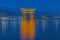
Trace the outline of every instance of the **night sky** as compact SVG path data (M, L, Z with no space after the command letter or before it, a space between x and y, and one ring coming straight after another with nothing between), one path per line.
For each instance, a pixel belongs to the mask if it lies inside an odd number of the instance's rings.
M60 13L60 0L0 0L0 9L3 10L7 10L15 12L19 12L17 14L20 14L19 11L19 8L36 8L36 12L34 13L40 13L40 15L59 15Z

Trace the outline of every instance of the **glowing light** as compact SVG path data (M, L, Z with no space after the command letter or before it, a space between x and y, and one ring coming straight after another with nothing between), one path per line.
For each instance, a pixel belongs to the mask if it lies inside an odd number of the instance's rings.
M25 8L21 9L23 12L23 14L22 19L23 17L21 27L21 33L22 39L25 39L27 37L31 39L31 40L34 39L35 33L35 27L34 18L34 14L33 14L35 9L23 9ZM30 20L27 21L26 18L26 14L29 13L30 15Z
M55 20L56 24L56 31L58 28L58 19Z
M14 32L17 24L16 23L16 18L14 16L13 20L14 20L13 22Z
M43 21L43 27L45 33L46 23L46 19L43 19L42 23ZM45 17L46 16L42 17L45 18Z
M7 18L6 17L2 17L2 32L6 32L6 24L7 26L6 20Z

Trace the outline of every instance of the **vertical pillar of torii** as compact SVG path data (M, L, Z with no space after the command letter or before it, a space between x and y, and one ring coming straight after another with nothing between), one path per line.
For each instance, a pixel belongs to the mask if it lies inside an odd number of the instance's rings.
M33 39L35 35L35 26L34 17L34 13L35 9L33 9L21 8L21 10L23 14L22 13L22 17L21 30L21 35L22 39L25 39L26 37L30 37L28 38ZM26 19L26 14L29 13L30 15L30 20L28 22Z

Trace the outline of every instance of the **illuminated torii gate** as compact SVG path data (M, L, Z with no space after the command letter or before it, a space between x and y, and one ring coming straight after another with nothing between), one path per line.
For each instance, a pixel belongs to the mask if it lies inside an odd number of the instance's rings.
M34 39L35 33L35 26L34 17L34 13L35 9L33 9L21 8L21 10L23 14L22 13L22 17L21 30L21 35L22 39L26 39L24 38L28 37L31 39ZM28 14L28 12L30 16L30 20L28 22L26 19L26 14Z

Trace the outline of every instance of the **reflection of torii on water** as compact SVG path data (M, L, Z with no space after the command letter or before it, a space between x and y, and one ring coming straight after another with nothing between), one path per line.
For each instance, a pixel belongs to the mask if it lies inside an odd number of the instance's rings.
M36 9L31 9L21 8L21 10L23 14L22 13L22 17L21 30L21 35L22 39L26 39L24 38L29 37L29 39L34 39L35 33L35 29L34 16L34 10ZM30 20L28 22L26 19L26 14L29 13L30 15Z

